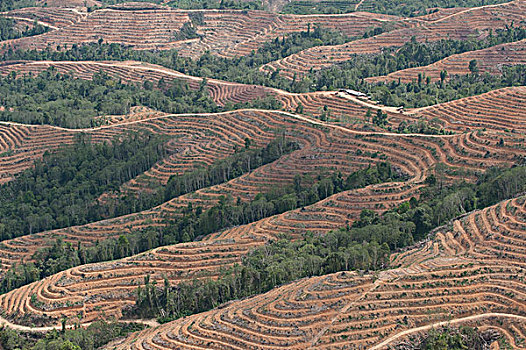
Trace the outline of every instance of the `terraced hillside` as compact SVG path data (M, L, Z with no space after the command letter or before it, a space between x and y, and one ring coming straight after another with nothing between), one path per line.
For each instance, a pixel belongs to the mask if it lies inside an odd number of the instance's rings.
M36 0L35 2L38 6L53 7L59 7L57 8L65 7L83 7L87 6L89 7L96 6L100 6L103 4L99 1L95 0Z
M169 142L170 156L151 170L151 176L165 183L170 175L177 174L200 165L209 165L214 161L233 154L235 145L243 146L247 137L257 145L263 145L272 139L278 130L284 130L296 135L304 129L296 124L301 122L306 129L304 135L296 136L305 146L308 139L312 137L314 142L323 133L293 117L272 113L248 111L217 114L157 116L147 119L89 129L69 129L47 126L23 126L15 124L3 124L5 135L2 139L4 145L1 159L4 164L2 168L3 178L9 178L28 167L46 151L54 150L65 144L72 144L74 135L80 132L88 133L95 142L110 141L116 136L131 130L147 130L172 137ZM202 133L195 133L195 128L201 129ZM221 140L215 139L222 135Z
M437 231L432 241L424 242L421 246L392 256L392 265L406 267L431 259L450 256L471 257L493 263L500 261L505 261L507 265L511 265L524 268L525 263L521 256L524 251L524 219L525 197L518 197L481 210L475 211L459 219L452 222L451 226Z
M403 90L390 100L368 90L375 99L354 97L353 91L330 91L331 82L300 78L362 54L377 54L397 48L415 38L414 48L436 58L432 60L409 52L406 60L385 61L385 70L361 72L363 77L392 72L392 66L415 67L446 56L423 49L421 44L448 38L455 40L484 39L497 29L497 43L513 40L526 22L526 0L470 8L426 9L427 15L407 18L363 11L373 8L370 0L352 2L355 12L337 15L294 15L258 10L178 10L162 4L50 0L48 5L0 13L21 23L39 23L50 28L47 33L0 43L0 53L13 60L0 62L0 74L12 89L31 89L20 78L50 70L95 82L100 71L140 91L126 100L129 114L94 116L97 127L78 129L0 121L0 190L18 183L15 178L49 153L75 143L80 133L97 144L124 139L129 134L143 131L160 136L160 156L113 186L104 187L80 204L100 206L101 216L87 216L82 225L67 227L55 219L54 230L32 233L0 229L0 288L0 323L19 331L39 332L108 320L129 323L129 318L160 318L139 322L154 326L111 342L105 349L364 349L411 348L415 338L439 326L470 326L502 336L492 349L507 343L511 348L526 349L526 198L521 170L526 163L526 86L514 86L522 77L496 87L509 87L422 108L403 109ZM469 62L476 60L480 73L500 74L504 66L526 64L525 39L447 57L434 63L363 80L352 72L341 78L348 83L385 82L385 94L422 77L440 81L440 71L447 70L448 76L469 74ZM320 241L325 253L309 255L312 266L329 257L345 261L347 271L323 268L286 280L278 279L256 292L250 288L231 302L234 294L212 286L244 266L256 254L271 262L275 245L307 243L291 253L299 264L305 251L315 252ZM145 292L164 293L168 310L171 298L184 298L182 288L190 285L196 306L202 293L193 291L200 282L221 296L204 308L165 311L160 305L150 313L137 313ZM488 90L474 73L454 87L453 82L408 84L405 92L429 100L417 106ZM184 107L205 100L208 113L171 114L148 108L141 92L158 92L176 82L186 82ZM56 59L63 49L89 42L93 59L133 57L165 64L203 77L193 76L150 63L135 61L31 61L27 59ZM312 47L299 52L286 34L302 32L298 46L311 47L316 37L309 34L318 25L345 34L354 40L342 45ZM74 257L62 265L43 266L40 260L61 261L44 255L56 247L59 255ZM87 90L68 94L58 82L49 102L58 97L73 100ZM11 119L7 97L0 107L1 119L40 122L47 119ZM18 191L37 207L51 206L38 194ZM210 62L238 65L239 72L216 72ZM264 46L284 48L277 57L256 49ZM444 98L430 91L445 84L449 90ZM338 239L334 231L347 233L354 247ZM49 333L43 341L66 337L66 331ZM127 51L121 55L103 56L105 49ZM272 157L256 152L275 144ZM5 343L7 328L0 329L0 350ZM244 61L266 62L284 56L259 68ZM263 1L279 9L284 1ZM7 214L18 225L16 208ZM267 104L278 110L248 108ZM388 169L386 177L378 177L380 166ZM261 84L243 84L204 76ZM258 165L243 156L253 153ZM239 156L244 164L228 163ZM132 56L132 50L152 50ZM19 270L25 278L10 278ZM404 239L396 239L398 231L404 230ZM176 49L178 55L158 50ZM18 53L16 49L42 50ZM263 272L256 279L264 284Z
M486 128L520 134L524 133L523 113L525 106L526 88L523 86L495 90L484 94L411 111L415 117L422 117L428 120L437 118L444 123L446 128L450 130L466 131L475 129Z
M186 82L192 89L198 89L203 79L202 78L190 76L161 66L138 62L131 61L119 62L89 62L91 61L73 62L32 61L34 62L15 62L0 67L0 74L4 76L15 70L19 75L38 74L53 66L58 72L66 74L72 74L82 79L92 79L93 75L102 71L115 78L121 79L126 82L135 83L139 82L150 81L156 86L161 78L168 84L175 80L181 80ZM241 103L250 101L264 97L270 94L274 94L276 90L259 86L234 83L212 79L207 79L207 88L211 97L218 105L222 106L228 103ZM280 92L284 94L287 92Z
M77 44L88 42L96 42L101 38L110 43L115 42L120 42L130 45L134 45L140 48L155 48L172 41L173 34L181 28L184 22L189 22L188 14L177 11L151 10L137 11L132 14L127 11L108 9L103 9L92 13L75 23L60 30L52 31L40 36L35 37L30 40L16 40L7 43L14 47L28 49L44 49L49 43L52 47ZM129 28L126 34L124 28Z
M206 87L211 97L217 105L222 106L228 104L245 103L272 96L281 103L284 110L294 112L301 104L305 114L314 117L318 117L325 112L330 117L352 122L363 122L368 109L378 109L383 107L374 104L362 101L334 92L318 92L302 94L295 94L282 90L255 85L236 83L214 79L207 79ZM114 78L131 83L150 81L156 86L161 78L168 85L175 80L181 80L188 84L191 89L199 89L203 79L199 77L190 76L161 66L132 61L120 62L92 62L88 61L76 62L29 61L31 62L13 62L0 67L0 75L6 76L13 71L17 72L18 77L31 74L36 75L52 67L58 72L65 74L71 74L82 79L92 79L94 74L102 71ZM398 114L386 109L395 124L401 121ZM109 117L114 122L124 122L129 120L129 115L126 119Z
M437 117L444 122L447 130L466 130L468 126L479 128L482 122L481 117L486 115L491 119L484 123L485 128L500 130L506 127L520 130L520 123L512 122L503 126L502 122L510 118L520 119L520 113L524 97L524 88L510 88L415 111L404 115L393 114L391 118L395 124L405 117L415 121L419 116L429 120ZM293 110L301 103L304 107L305 113L319 116L327 105L328 112L336 116L340 115L360 119L366 115L366 106L358 104L330 93L292 94L277 90L254 86L210 80L208 84L213 98L219 103L230 97L229 101L246 101L252 96L245 91L258 90L273 94L284 103L284 109ZM4 153L1 159L4 165L2 169L2 178L7 179L26 168L46 150L57 148L60 142L54 142L44 139L57 137L57 141L63 140L63 136L48 135L54 132L61 134L69 132L60 128L13 125L4 126L3 146L0 150ZM102 63L53 63L54 68L62 72L72 72L82 78L90 78L93 73L101 69L114 76L125 79L146 79L154 81L164 78L168 81L174 77L180 77L196 87L201 80L159 67L144 66L133 63ZM0 71L5 74L12 70L25 73L32 72L36 73L47 68L52 64L36 62L0 67ZM438 110L456 108L467 104L473 112L465 112L465 108L456 112L447 112L447 116ZM491 113L486 107L494 106L504 99L503 108L494 108ZM103 127L96 134L104 135L114 129ZM167 172L163 181L179 171ZM479 103L495 95L492 100L485 104ZM35 130L34 136L28 139L29 130ZM498 113L498 117L492 116L493 110ZM112 139L109 134L101 139ZM475 124L470 116L477 119ZM14 145L17 149L14 154Z
M390 116L390 122L395 126L408 116L396 112L396 108L384 108L383 106L353 98L345 94L334 92L318 92L298 94L258 85L251 85L231 82L208 78L206 87L210 96L217 105L224 106L228 104L245 103L272 96L281 103L283 109L292 113L301 105L303 109L303 113L309 116L318 118L324 113L330 118L346 122L347 127L354 123L363 123L368 109L382 109ZM78 78L91 80L94 74L102 71L114 78L131 83L150 81L156 86L161 78L168 85L175 80L185 81L191 89L199 89L204 78L187 75L161 66L134 61L116 62L94 62L90 61L74 62L31 61L27 62L9 62L0 67L0 75L6 76L11 72L16 71L19 77L31 74L36 75L52 67L58 72L65 74L72 74ZM112 123L122 123L130 120L130 115L125 118L100 116ZM369 128L374 127L368 124Z
M123 227L139 227L147 222L151 225L181 204L186 205L188 200L215 198L220 194L230 193L235 197L245 198L259 192L261 183L273 184L291 178L290 168L300 172L313 171L312 159L317 159L315 167L332 166L343 170L373 162L371 154L388 159L393 165L412 177L409 182L374 185L334 195L305 209L295 210L209 236L202 242L190 243L160 248L144 254L114 262L82 266L21 288L2 296L4 310L8 316L20 320L28 313L33 321L52 324L61 317L82 314L84 322L94 319L103 314L120 316L123 309L133 303L134 290L146 274L152 274L152 280L162 281L165 276L173 283L191 278L203 273L213 276L223 267L239 261L249 248L261 244L280 233L288 232L297 235L307 230L322 233L349 224L366 208L381 212L418 195L418 189L428 170L439 161L456 169L477 172L494 165L510 165L526 155L524 146L511 146L514 141L519 145L519 137L492 131L481 131L449 136L423 136L360 132L328 125L318 132L313 145L238 179L176 199L152 211L54 233L54 237L64 235L66 239L88 242L98 236L97 230L107 237L120 234ZM42 245L49 233L37 235L18 239L12 242L6 241L3 250L6 264L29 254L37 244ZM280 120L288 114L256 112L259 116L269 115ZM452 172L450 178L469 178L469 174ZM306 120L307 125L316 125L322 122ZM504 145L497 145L501 136L505 138ZM28 246L27 253L15 246ZM488 142L497 146L488 149ZM295 117L296 121L305 120Z
M102 9L86 14L73 10L69 13L80 17L68 26L61 27L42 35L27 39L19 39L2 43L14 48L43 50L49 45L53 48L60 46L96 42L101 39L108 43L120 43L132 46L136 49L157 49L164 50L176 47L181 55L195 57L202 55L207 50L216 55L230 57L246 55L259 48L263 43L288 33L305 31L309 25L319 24L324 27L337 30L351 37L360 36L370 29L392 21L395 27L405 26L404 22L399 22L397 17L364 13L331 16L327 15L306 16L280 15L259 11L212 10L192 12L156 6L151 9L138 9L122 7ZM14 10L12 15L30 18L37 16L52 23L58 11L66 12L70 10L60 9L39 9L39 14L35 14L30 10ZM182 28L184 23L191 23L201 37L177 41L175 34Z
M404 113L395 112L396 108L386 108L380 105L350 97L348 95L335 92L320 92L297 94L262 86L227 82L215 79L207 79L207 89L212 99L220 106L230 103L242 103L252 101L270 95L274 96L282 105L284 110L292 112L301 104L305 114L318 118L325 112L330 117L358 122L363 121L368 109L383 109L389 116L390 123L395 127L402 121L413 121L423 117L428 120L438 117L443 122L446 130L465 131L469 129L480 128L483 122L486 128L495 130L512 129L521 130L521 111L525 97L524 87L505 88L480 95L419 109L409 110ZM157 84L161 78L168 84L174 80L182 80L194 89L198 89L203 79L191 76L160 66L133 61L119 62L66 62L35 61L19 63L15 62L0 67L0 74L4 76L15 70L20 75L37 74L51 67L62 73L72 74L83 79L91 79L96 72L103 71L113 77L129 82L135 83L147 80ZM130 120L131 116L124 117L106 117L109 123L122 123ZM466 105L461 110L448 112L448 116L435 110ZM520 50L517 57L523 57ZM515 46L524 42L510 44ZM400 71L392 75L404 72ZM352 127L349 123L346 127Z
M212 348L231 349L256 348L331 349L345 347L379 349L400 343L409 336L442 325L467 325L497 330L513 348L523 348L526 334L526 309L524 269L524 255L526 224L526 197L518 197L481 211L477 211L454 223L451 231L437 231L433 240L420 247L394 257L394 263L405 267L384 271L377 275L346 272L305 279L275 289L263 295L232 303L222 308L180 319L133 335L120 344L116 349L169 349L173 348L204 349Z
M83 232L81 242L89 243L111 234L118 235L124 227L141 227L140 222L148 220L160 221L163 217L181 207L186 207L189 201L206 206L216 203L220 194L230 194L235 198L246 200L250 199L267 187L280 183L290 183L296 173L315 173L325 168L337 169L345 173L374 161L370 156L363 156L351 161L343 148L341 135L334 136L318 130L316 126L286 114L247 111L210 115L162 116L151 119L82 131L89 132L93 140L108 140L129 130L146 129L173 137L168 146L172 151L169 156L137 179L127 184L129 190L142 191L148 181L165 183L170 175L181 173L198 165L207 164L233 153L234 145L243 145L245 138L250 138L257 145L262 145L272 139L277 130L287 133L304 147L287 157L232 181L176 199L151 211L131 217L125 217L79 228L74 228L22 238L13 241L12 245L23 246L33 245L34 249L18 251L15 249L6 255L9 264L24 256L31 254L46 236L64 234L66 240L73 240L70 233ZM6 139L6 152L13 155L4 157L3 162L12 166L6 166L6 177L31 165L33 159L46 150L57 149L60 145L73 142L73 136L79 131L48 127L34 127L27 128L28 134L24 140L19 140L16 135L11 139ZM329 146L326 140L339 137L338 145ZM315 156L320 162L314 165L310 160ZM16 130L15 126L7 125L6 130ZM202 129L201 133L195 133L195 128ZM334 148L334 152L330 153L328 147Z
M485 49L467 52L462 54L453 55L424 67L406 69L394 72L386 76L367 78L366 80L370 82L377 82L381 81L385 82L396 81L406 82L417 81L419 74L424 75L434 81L440 80L440 72L444 70L447 71L449 76L456 75L464 75L470 73L469 68L469 62L475 59L480 73L500 74L503 67L517 65L522 65L526 64L526 39L516 42L498 45Z
M409 166L404 164L403 155L395 164L409 174L420 174L436 161L443 161L454 167L463 168L465 148L486 164L491 164L492 159L483 159L489 153L511 161L517 160L524 156L521 136L501 133L506 130L519 131L524 88L511 88L420 110L411 118L423 117L429 120L437 117L443 121L448 129L463 131L484 128L496 131L488 132L471 132L466 134L441 138L448 143L423 142L424 147L441 151L436 158L420 165ZM199 164L210 164L212 160L224 157L232 152L233 144L242 144L246 134L234 135L223 145L213 141L215 133L224 133L229 126L239 122L239 118L255 118L252 122L268 124L271 114L260 112L256 114L238 113L224 114L225 121L218 120L217 129L210 136L199 139L192 132L192 127L208 120L208 116L169 117L155 116L150 120L134 121L129 124L108 126L89 131L95 140L110 140L113 136L126 131L145 127L156 132L174 136L183 133L177 140L171 141L170 148L175 152L141 176L126 185L125 190L139 192L147 188L150 183L165 183L170 175L179 174ZM257 171L249 176L252 180L244 179L190 196L181 202L167 203L161 207L159 213L166 209L184 206L191 197L194 203L216 202L218 194L230 193L245 200L252 198L261 190L262 179L270 173L278 171L277 175L270 176L271 181L291 181L293 174L286 170L290 160L297 167L298 172L313 171L320 167L336 167L345 172L373 161L368 155L350 157L347 149L349 141L331 138L330 146L318 140L314 149L308 147L277 167L271 166L262 172ZM3 126L4 132L2 143L3 182L11 179L14 174L28 167L47 150L56 149L59 145L72 142L74 134L79 131L42 126L25 126L8 124ZM84 228L63 230L64 234L68 232L85 231L86 242L93 242L88 236L98 237L97 232L116 234L119 228L133 226L152 217L162 217L162 214L142 213L138 220L127 217L99 224L89 225ZM371 155L378 151L374 143L356 140L351 143L353 149L366 153L369 148ZM266 133L257 129L249 137L262 144L272 137L270 132L263 140L259 138ZM15 261L22 256L29 257L36 247L20 254L7 253L8 261ZM17 242L12 244L36 246L42 243L43 235L33 236L37 243ZM337 127L338 132L354 135L375 135ZM321 163L313 169L309 160L321 158L327 159L326 163ZM385 157L391 158L396 154L390 146L386 151L381 150ZM282 122L279 118L273 120L275 129L280 129ZM384 136L380 133L376 138L395 139L398 135ZM481 170L476 161L470 161L474 170ZM408 136L409 143L402 147L407 148L416 143ZM286 120L295 121L290 116L281 114ZM354 215L360 211L359 205L355 205ZM331 163L329 159L342 159ZM322 134L315 137L324 140ZM422 148L422 156L428 152ZM246 187L249 183L260 184ZM430 140L441 140L429 136ZM342 150L333 154L337 148ZM313 132L305 129L306 134ZM370 206L374 209L378 203ZM497 106L502 100L502 107ZM321 122L312 121L315 125Z
M501 131L514 125L513 129L520 128L521 124L514 122L520 119L524 90L520 88L510 88L437 106L402 114L390 114L390 122L395 125L402 120L416 120L422 117L428 120L438 117L448 130L464 131L482 126L486 128ZM227 96L242 102L249 96L244 91L259 90L273 94L284 103L285 109L293 110L301 103L306 113L318 117L327 105L327 112L334 117L345 116L360 121L365 116L368 105L359 104L332 93L292 94L277 90L254 86L210 80L208 85L214 99L220 103ZM74 131L57 128L11 125L5 127L5 135L2 159L4 164L2 175L3 181L7 181L15 174L31 165L34 159L40 157L45 150L54 149L64 140L64 136L54 136L53 132L60 134L70 134L68 141ZM60 72L72 72L81 78L90 78L94 71L102 69L114 76L135 81L139 79L158 80L162 77L166 80L181 77L197 88L201 80L159 67L134 63L104 63L96 62L78 63L66 62L62 63L35 62L5 66L0 69L6 74L13 69L24 73L32 72L36 73L52 65ZM173 166L181 160L179 155L172 155L142 177L147 181L133 181L128 187L138 191L153 179L157 179L164 183L172 175L180 173L187 167ZM111 138L115 129L104 127L95 133L101 136L100 140L107 140ZM490 108L497 105L503 100L502 108ZM126 123L131 120L120 118L119 123ZM488 120L482 124L482 116L487 116ZM34 136L29 137L29 130L34 130ZM135 127L140 128L143 123L134 123ZM511 123L503 124L503 121L511 119ZM197 158L195 164L204 164ZM490 98L486 104L479 103ZM60 142L50 141L56 137ZM125 126L119 129L125 130L129 128ZM465 111L473 109L473 113ZM496 118L492 113L498 113ZM461 106L466 106L456 111ZM452 115L457 115L454 120ZM479 105L485 107L479 109Z
M359 54L373 54L380 53L383 48L400 47L414 36L418 42L432 42L448 37L455 40L463 40L470 37L484 37L490 29L495 30L510 25L514 22L519 23L524 20L524 16L526 3L522 0L518 0L507 3L496 5L490 5L478 8L464 10L435 20L418 22L416 27L395 30L365 39L355 41L341 45L314 47L289 56L283 59L269 63L261 67L261 70L269 73L279 70L281 75L292 79L295 74L298 78L310 70L317 70L346 61Z
M168 84L175 80L181 80L187 83L192 89L198 89L204 79L198 77L190 76L161 66L134 61L116 62L95 62L91 61L73 62L31 61L29 62L10 62L0 67L0 75L5 76L14 71L20 76L32 74L36 75L52 67L58 72L65 74L72 74L78 78L91 80L95 73L102 71L115 78L132 83L151 81L156 86L161 78ZM362 105L357 104L350 100L341 98L334 92L319 92L307 94L295 94L280 90L257 85L251 85L231 82L214 79L207 79L207 88L211 97L218 105L223 106L228 103L244 103L272 95L283 104L284 109L294 111L300 102L304 107L307 114L317 115L326 104L336 113L348 116L364 115L367 109Z
M338 15L314 15L310 16L290 15L276 15L268 19L268 15L262 17L261 13L249 12L249 17L240 21L238 13L227 14L223 13L205 13L205 19L206 27L200 28L205 35L201 42L186 44L177 46L183 55L194 57L200 56L206 50L223 57L245 56L258 49L262 44L279 36L283 36L289 33L304 31L310 26L317 24L323 27L341 32L350 37L361 37L364 33L372 28L379 27L388 23L395 27L402 27L406 26L398 17L365 13ZM229 24L225 29L225 23Z
M80 10L72 8L64 8L60 7L54 8L48 8L40 7L38 8L25 8L13 10L8 12L0 13L0 16L11 18L13 18L30 23L36 20L41 24L42 24L56 30L75 24L87 16L87 12L83 12Z
M64 73L72 73L81 78L90 79L96 71L103 70L112 76L134 82L141 80L149 80L157 83L162 77L168 84L174 79L183 79L192 87L197 89L201 83L202 78L195 78L157 66L143 65L136 62L112 63L88 62L84 63L72 62L57 63L41 62L32 62L5 66L0 68L4 75L14 70L24 74L32 73L36 74L52 66L58 71ZM237 84L213 80L209 80L207 86L212 98L220 105L229 102L244 102L270 94L274 95L279 99L288 100L289 96L294 100L299 96L289 94L285 92L256 86ZM165 184L170 176L180 173L188 168L181 164L180 154L170 156L161 163L138 179L125 186L127 190L134 190L138 191L147 189L150 182L154 185L160 182ZM26 151L23 147L17 149L16 156L12 151L2 158L7 166L3 168L3 181L10 179L14 174L27 168L36 159L42 155L46 148L40 147L32 138L24 145L30 145L31 149ZM190 152L188 156L193 156L195 164L210 164L211 159L217 159L216 155L208 160L194 156ZM129 115L124 118L118 118L110 117L110 120L119 120L118 123L127 123L135 118ZM344 113L360 108L360 106L345 108L346 101L340 102L344 109L335 109ZM304 100L305 107L314 110L324 107L311 104ZM6 136L5 142L9 142L10 137ZM11 150L7 145L3 151Z

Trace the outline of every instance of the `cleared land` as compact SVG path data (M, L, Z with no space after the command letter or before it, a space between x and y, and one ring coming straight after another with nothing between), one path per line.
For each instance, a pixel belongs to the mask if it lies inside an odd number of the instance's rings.
M427 66L400 70L384 76L367 78L366 81L373 82L377 82L381 81L385 82L396 81L406 82L417 81L419 74L431 78L432 82L440 80L440 75L441 71L446 70L449 76L456 75L463 75L471 73L468 68L470 60L476 60L480 73L500 74L504 66L522 65L526 64L526 40L498 45L485 49L466 52L461 54L453 55Z
M483 94L465 98L441 104L414 110L408 112L415 117L422 117L428 120L436 118L444 123L445 127L450 130L461 131L466 131L485 128L497 131L510 132L523 135L526 130L526 126L524 122L524 111L526 107L526 88L525 86L507 88L496 90ZM513 141L509 146L513 146Z
M212 346L219 349L263 349L283 347L298 349L331 349L349 346L356 348L382 349L400 342L407 336L441 325L466 325L498 330L513 348L523 348L526 331L526 309L524 269L524 260L526 233L526 197L519 197L471 214L454 223L452 231L439 231L428 244L394 258L395 263L401 263L406 267L385 271L376 276L346 272L301 280L249 299L231 303L225 307L185 318L133 335L119 345L117 349L168 349L173 348L206 349Z
M429 121L438 120L446 130L461 132L485 128L490 130L516 133L524 131L521 112L525 108L526 92L525 87L514 87L497 90L484 94L420 109L408 110L404 114L388 112L390 123L396 127L401 121L414 122L421 118ZM116 132L122 132L128 128L139 128L143 125L148 125L147 119L157 120L160 124L162 114L131 115L119 117L111 116L106 118L111 124L94 131L90 129L77 131L46 126L28 126L12 124L1 125L3 135L0 139L0 161L3 166L0 171L1 182L8 181L17 173L27 168L47 150L55 149L67 139L71 142L73 133L80 131L94 132L94 140L110 140ZM272 94L280 102L285 110L292 111L301 103L305 114L318 118L323 112L326 106L330 117L350 120L343 128L359 131L363 125L365 116L369 107L378 108L382 107L348 99L333 92L320 92L304 94L293 94L283 91L259 86L233 83L210 79L207 88L213 100L218 104L246 102ZM133 62L25 62L0 67L0 74L6 75L15 70L19 75L32 73L37 74L52 66L60 73L71 73L83 79L90 79L94 73L101 70L116 78L131 82L148 80L157 83L162 77L168 84L175 79L187 82L190 87L197 89L203 79L190 76L158 66ZM202 151L199 145L195 151L180 151L182 146L172 140L171 148L175 153L146 173L139 185L133 181L128 188L138 190L153 178L165 183L171 175L179 174L191 168L183 159L193 158L193 165L210 164L218 155L209 155L206 159L197 157ZM507 146L511 148L516 147L518 141L512 138ZM213 138L207 138L209 143L214 143ZM478 138L475 133L468 138ZM191 126L185 131L191 133ZM224 155L230 154L233 150L227 151ZM492 142L487 139L479 142ZM241 137L237 143L243 142ZM153 132L159 132L155 127Z
M136 49L155 49L164 50L174 48L178 49L180 56L199 57L206 51L219 56L230 57L247 55L256 50L264 43L289 33L306 31L309 25L319 24L324 27L340 31L345 34L352 37L362 36L366 31L389 22L395 27L407 26L406 22L401 22L398 17L365 13L357 13L341 15L314 15L310 16L288 15L280 15L261 11L205 10L184 11L157 6L145 9L121 7L100 9L89 13L80 13L76 10L71 10L68 16L75 15L80 16L69 25L38 36L7 41L0 44L15 48L44 50L48 45L54 49L59 46L96 42L100 39L107 43L120 43L132 46ZM52 23L58 12L66 12L70 10L50 8L52 9L39 9L37 15L26 9L14 11L6 15L31 18L39 17ZM201 16L199 21L194 20L193 24L200 38L177 41L175 35L182 27L184 23L191 23L194 16Z
M373 54L380 53L383 48L394 47L400 47L414 36L418 42L431 42L446 38L461 40L472 37L484 37L490 29L494 30L515 23L519 23L525 19L526 2L521 0L498 5L490 5L458 12L435 20L425 21L417 21L413 27L399 29L365 39L350 42L342 45L314 47L289 56L280 60L269 63L261 67L262 71L271 73L279 69L281 75L291 79L295 76L300 77L310 70L318 70L346 61L359 54Z
M49 246L57 239L86 246L141 229L165 227L170 219L179 218L190 203L208 209L226 195L245 203L272 188L292 184L295 175L318 175L321 171L349 173L380 161L389 161L395 170L408 176L406 181L379 184L335 194L314 204L211 234L199 241L161 247L123 259L74 267L0 296L0 312L13 326L25 330L30 325L58 328L63 317L87 323L99 319L120 318L135 303L135 292L148 275L161 286L165 278L173 285L196 278L215 278L223 268L237 264L248 251L288 232L294 239L307 231L320 234L352 224L366 208L381 213L419 195L424 182L438 164L446 164L445 182L476 180L477 175L494 166L510 166L526 161L525 125L526 87L513 87L424 108L401 112L333 92L295 94L271 88L207 79L207 90L218 106L252 101L272 94L282 104L284 111L242 110L220 113L172 115L138 106L125 116L101 116L108 124L96 128L69 129L44 125L0 124L0 184L11 180L46 152L74 142L74 135L85 132L96 142L110 141L130 131L145 130L167 137L168 155L147 171L123 185L121 191L136 195L168 182L169 176L181 174L230 156L250 138L255 147L263 147L279 134L298 142L300 149L232 180L174 198L150 210L79 226L28 235L0 242L0 275L19 261L27 262L39 248ZM526 197L522 195L485 209L472 212L433 232L428 240L391 256L391 269L377 273L345 272L299 280L258 296L229 303L217 309L184 318L134 334L115 346L119 349L276 349L386 348L404 341L410 336L447 323L497 330L513 348L526 347ZM179 49L182 56L197 57L206 51L225 58L246 55L268 41L317 23L355 37L384 24L392 31L339 46L315 47L261 67L269 73L278 69L288 78L348 60L353 54L378 53L384 48L401 46L413 35L420 42L486 36L490 30L525 21L526 0L517 0L509 3L469 9L445 9L414 19L357 12L351 14L299 16L250 11L214 10L180 11L157 5L119 5L89 13L83 9L54 8L24 9L1 14L28 23L36 20L53 29L46 34L2 43L15 48L42 48L99 41L121 43L140 49ZM0 75L38 73L50 67L89 80L100 70L130 83L183 80L197 90L203 80L158 66L137 62L4 62L0 67ZM481 72L499 73L500 64L524 64L524 41L452 56L418 70L435 80L444 68L451 74L466 74L469 61L477 58ZM388 113L389 126L422 120L437 122L453 135L398 134L374 127L365 118L368 108L382 110ZM201 38L175 41L174 34L193 19ZM410 69L371 79L412 81L418 71ZM316 119L328 111L328 123ZM294 113L301 105L303 114ZM357 8L368 5L362 1Z
M71 8L63 8L59 7L55 8L24 8L1 13L0 16L4 17L13 18L30 23L36 21L41 24L47 26L51 29L57 30L74 24L87 16L87 12L83 12L82 10Z
M220 194L232 193L233 197L250 198L261 190L262 185L273 185L289 181L295 172L315 172L316 168L331 167L344 171L375 162L376 157L388 159L392 165L412 177L407 183L387 183L336 194L307 208L292 211L208 236L204 241L159 248L147 253L117 261L83 266L71 269L46 279L21 288L2 296L4 310L9 317L19 319L28 313L36 323L53 324L63 315L72 316L81 313L85 322L104 316L120 316L123 309L133 303L135 290L147 273L160 283L165 275L173 283L202 275L215 276L220 268L238 262L250 247L262 244L279 233L289 232L295 235L308 231L323 233L350 223L366 208L381 212L418 194L420 183L433 165L440 162L460 171L449 175L451 179L470 178L464 171L478 172L494 165L510 165L526 153L521 141L523 136L488 130L445 136L403 135L388 133L360 132L281 112L246 111L223 114L228 117L237 116L257 118L259 125L266 118L272 118L279 126L288 120L293 129L304 128L299 134L309 137L301 150L230 182L177 198L150 211L80 227L39 234L5 242L2 254L7 268L13 259L17 260L38 246L42 246L50 236L55 237L63 236L67 240L92 242L98 237L114 237L123 232L123 228L159 225L169 212L175 213L190 200L197 200L200 204L213 203ZM173 120L178 126L177 117L159 117L156 121ZM505 138L504 145L498 145L501 137ZM109 125L101 130L116 128ZM151 125L152 131L160 127Z

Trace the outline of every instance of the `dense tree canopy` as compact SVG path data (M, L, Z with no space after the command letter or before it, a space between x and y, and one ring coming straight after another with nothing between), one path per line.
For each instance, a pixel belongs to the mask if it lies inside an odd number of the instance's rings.
M15 25L15 19L0 17L0 41L21 38L21 37L37 35L42 34L48 31L48 28L40 24L35 21L32 26L26 25L23 30L18 29Z
M19 8L36 6L35 5L35 0L3 0L1 1L0 2L0 10L1 12L15 9Z
M25 334L3 326L0 330L0 346L6 350L95 350L115 339L126 335L132 332L145 328L141 325L132 323L121 323L113 322L95 321L86 328L79 328L60 331L52 331L48 333L40 340L33 335Z
M83 224L104 218L95 200L106 191L118 190L120 185L148 169L166 154L163 144L165 140L161 137L143 133L135 133L115 140L111 143L93 144L87 135L78 134L74 145L65 147L57 153L45 153L42 160L36 160L34 167L21 173L15 180L0 186L0 236L2 240L46 230Z
M113 79L103 72L95 73L92 80L86 80L75 78L71 75L57 73L52 67L37 76L30 76L18 77L15 71L6 77L0 77L0 105L5 108L0 113L0 120L34 124L48 124L73 128L79 128L95 126L105 122L103 118L93 119L97 116L110 115L122 115L127 114L132 106L142 105L170 113L213 112L218 111L219 107L212 101L205 89L193 90L181 81L175 80L161 89L155 89L153 83L146 81L141 85L125 84L118 80Z

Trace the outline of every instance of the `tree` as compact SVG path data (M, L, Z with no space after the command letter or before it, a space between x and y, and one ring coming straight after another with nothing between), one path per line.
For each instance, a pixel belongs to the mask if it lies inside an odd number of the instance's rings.
M61 332L64 333L66 331L67 317L66 319L65 317L61 319Z
M442 70L440 73L440 78L442 83L444 82L447 77L448 74L446 70Z
M423 238L424 233L428 231L432 226L432 214L433 210L427 205L422 205L415 210L412 220L415 225L415 239L419 239Z
M82 350L80 347L80 346L74 344L68 340L67 340L60 346L59 350Z
M402 123L401 121L398 127L398 132L401 133L405 132L406 128L407 128L408 124L406 121L402 121Z
M479 72L478 63L476 59L474 59L469 62L469 67L468 65L469 71L473 74L477 74Z
M150 90L150 92L153 88L153 83L151 81L147 80L145 80L143 84L143 88L146 90Z
M383 113L384 112L380 109L378 109L377 112L376 116L373 119L373 123L379 126L385 126L387 123L387 114Z
M245 149L247 149L247 151L250 147L252 143L251 139L247 137L246 139L245 137L244 144Z
M0 239L3 240L4 240L8 238L4 236L6 231L6 227L5 224L0 223Z
M303 114L304 108L302 103L300 101L297 106L295 112L299 114Z
M297 194L299 194L302 190L302 179L301 175L297 174L294 176L293 183L294 189Z
M158 87L160 90L164 90L166 87L166 81L164 79L164 77L162 78L158 81Z
M129 241L127 237L123 235L120 235L118 239L118 250L121 258L127 256L129 248Z

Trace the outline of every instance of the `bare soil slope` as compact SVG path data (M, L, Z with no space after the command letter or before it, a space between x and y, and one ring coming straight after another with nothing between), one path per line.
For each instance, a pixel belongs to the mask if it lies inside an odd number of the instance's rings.
M285 347L293 349L327 349L354 348L383 349L400 342L409 336L442 325L467 325L497 330L513 348L524 348L526 329L526 300L523 294L526 288L524 255L526 243L526 197L520 197L471 214L460 221L454 221L453 231L440 231L430 243L435 254L429 255L427 245L408 251L402 259L407 267L384 271L377 275L361 275L354 272L344 272L321 277L308 278L273 290L263 295L232 303L222 308L178 320L131 336L120 344L116 349L211 349L276 349ZM401 256L394 259L400 263Z
M271 62L261 67L262 71L271 73L279 69L282 76L292 79L294 75L301 77L310 70L317 70L337 64L348 60L357 54L373 54L380 53L383 48L394 47L400 47L413 36L420 42L432 42L448 37L452 39L461 40L471 37L479 37L487 35L489 29L505 28L513 23L519 23L525 19L526 2L522 0L517 0L505 4L484 6L479 8L468 9L431 21L419 21L409 28L403 28L365 39L355 41L341 45L313 47L277 61Z

